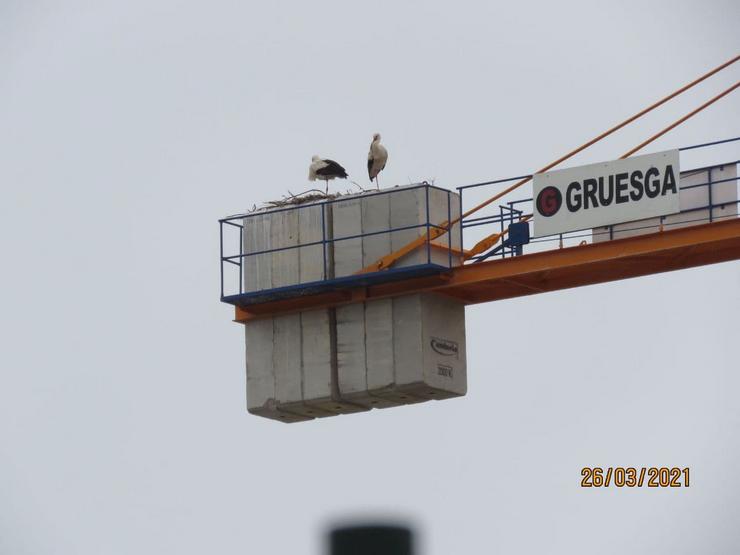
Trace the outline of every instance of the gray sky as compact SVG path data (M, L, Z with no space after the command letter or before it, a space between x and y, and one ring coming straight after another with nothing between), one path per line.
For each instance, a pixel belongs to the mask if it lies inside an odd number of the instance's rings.
M371 133L380 131L391 154L383 185L427 179L445 187L532 171L740 51L738 2L322 2L28 1L0 0L0 245L3 253L0 370L0 552L10 554L249 553L318 555L323 527L336 519L366 513L399 515L418 524L424 554L495 553L727 553L740 550L740 417L736 316L740 307L740 262L471 307L467 312L469 394L464 398L286 426L246 414L243 329L232 322L232 307L218 303L218 218L304 188L311 154L333 157L361 183ZM613 158L738 79L739 66L573 160L573 165ZM693 484L687 489L581 489L580 468L596 466L690 466ZM653 145L646 152L736 136L740 130L740 93L735 93ZM683 168L738 158L736 146L681 158Z

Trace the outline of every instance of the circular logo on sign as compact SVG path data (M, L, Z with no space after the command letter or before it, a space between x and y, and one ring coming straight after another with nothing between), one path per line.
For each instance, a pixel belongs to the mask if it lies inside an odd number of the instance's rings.
M562 204L562 195L559 189L553 186L549 186L542 189L538 195L536 201L536 206L539 213L546 217L552 216L558 212Z

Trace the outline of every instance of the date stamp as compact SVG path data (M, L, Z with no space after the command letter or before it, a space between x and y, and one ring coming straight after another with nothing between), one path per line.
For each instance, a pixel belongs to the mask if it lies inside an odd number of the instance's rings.
M676 488L690 486L690 468L646 467L637 468L633 467L584 467L581 471L581 487L609 487L613 486L619 488L627 487Z

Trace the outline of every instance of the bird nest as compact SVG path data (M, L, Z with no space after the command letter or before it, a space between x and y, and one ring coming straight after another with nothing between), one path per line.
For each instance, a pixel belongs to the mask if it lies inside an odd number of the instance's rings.
M336 199L342 196L368 192L357 184L353 182L358 187L359 192L351 189L344 192L331 193L327 193L318 189L312 189L296 194L289 191L287 195L284 195L282 199L264 202L262 206L258 207L255 205L248 211L249 213L274 208L293 206L309 203Z
M247 214L270 209L299 205L308 203L333 200L343 196L354 195L371 192L377 192L377 189L365 189L355 182L351 182L358 190L350 189L343 192L331 193L327 193L319 189L312 189L296 194L289 191L287 195L283 195L282 199L264 202L261 206L253 205L251 209L247 210ZM431 182L423 181L419 183L425 185L434 184L434 179ZM395 188L400 187L396 184ZM415 183L408 183L412 185Z
M298 205L311 202L326 200L330 200L341 196L341 193L332 194L328 194L317 189L312 189L295 195L288 191L288 195L284 195L282 199L273 201L269 201L265 203L265 207L279 207L291 205Z

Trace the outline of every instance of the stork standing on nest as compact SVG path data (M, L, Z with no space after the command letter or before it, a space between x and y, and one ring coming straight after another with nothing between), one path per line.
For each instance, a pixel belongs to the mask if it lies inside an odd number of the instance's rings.
M378 175L385 167L388 157L388 153L385 147L379 143L381 138L380 133L375 133L373 137L368 155L368 160L367 164L369 177L371 181L375 180L376 186L379 190Z
M309 180L314 181L318 179L326 181L326 193L328 193L328 181L337 178L346 179L348 175L343 167L335 161L328 159L323 159L316 155L312 156L312 162L309 168Z

